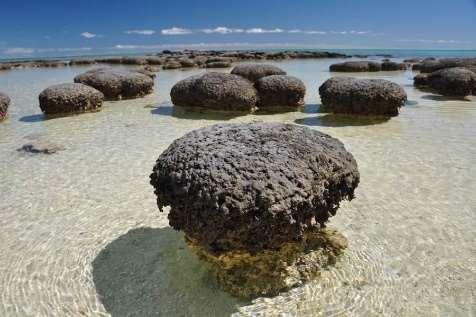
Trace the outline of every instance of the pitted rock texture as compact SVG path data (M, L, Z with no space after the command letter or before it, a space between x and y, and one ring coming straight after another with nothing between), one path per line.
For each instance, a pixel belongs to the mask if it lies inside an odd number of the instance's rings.
M366 115L373 115L396 116L400 107L404 105L405 101L407 100L407 96L403 88L397 84L383 79L359 79L348 77L333 77L320 86L319 92L323 106L333 112L338 113Z
M382 71L390 71L405 70L407 67L408 66L404 63L398 63L390 61L384 61L383 63L382 61L381 67Z
M428 74L424 73L423 73L416 75L414 78L414 86L417 87L423 87L428 86Z
M191 238L186 237L186 242L193 253L197 254L199 258L210 264L210 269L224 290L237 297L244 298L252 298L258 296L272 296L320 276L321 271L330 265L335 264L346 248L348 243L346 238L336 231L328 228L320 229L314 228L305 232L303 241L295 241L285 242L275 250L265 250L257 253L253 253L246 250L236 250L213 253Z
M39 96L39 102L42 112L48 115L59 114L75 114L87 112L93 112L100 111L103 102L104 96L101 92L89 86L78 83L70 83L66 84L61 84L52 86L42 91Z
M106 100L112 100L129 99L141 97L151 93L153 89L154 83L153 79L146 75L134 71L118 70L110 68L101 68L88 71L75 77L74 82L84 84L95 88L103 93Z
M205 65L206 68L227 68L232 66L231 62L223 61L217 61L213 62L207 62Z
M295 77L284 75L271 75L259 79L256 85L258 92L258 108L261 110L274 110L299 107L304 105L304 99L306 91L306 88L303 82L299 79Z
M302 240L305 230L315 227L323 227L330 217L336 214L340 202L345 199L352 199L360 178L356 162L340 141L320 132L301 126L278 123L249 123L245 124L221 124L195 130L176 140L159 157L151 175L151 183L155 189L159 209L170 204L169 223L174 229L181 230L209 250L215 252L242 249L252 252L279 248L284 242Z
M347 62L339 63L330 65L330 71L333 72L368 72L381 71L382 69L381 64L377 62L365 61L349 61Z
M4 120L5 119L7 115L8 109L10 102L10 98L6 95L0 92L0 121Z
M257 93L251 82L237 75L213 72L208 72L201 75L192 76L181 81L174 85L171 91L171 99L173 104L177 106L196 108L206 108L214 110L233 111L251 111L256 107L257 97Z
M429 74L428 76L427 83L429 87L437 92L442 95L451 96L465 96L473 94L473 90L476 86L476 74L470 70L466 68L458 67L452 68L442 69Z
M432 59L427 59L420 63L417 68L412 68L415 70L419 70L423 73L431 73L441 69L457 67L467 67L476 66L476 58L445 58L440 60Z
M243 64L241 65L235 66L231 72L233 74L241 76L249 80L255 84L259 79L267 76L276 75L286 75L285 71L273 65L265 64Z

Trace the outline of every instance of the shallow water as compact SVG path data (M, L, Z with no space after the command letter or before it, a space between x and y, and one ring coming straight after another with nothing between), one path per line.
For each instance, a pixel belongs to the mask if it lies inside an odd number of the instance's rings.
M155 93L142 99L105 103L102 112L47 120L40 113L37 98L39 92L50 85L69 81L87 67L56 69L29 69L0 73L0 90L9 94L12 100L9 119L0 124L0 225L0 272L1 316L109 316L225 316L229 314L267 316L472 316L476 314L476 223L474 213L476 209L476 97L455 101L412 88L412 71L352 74L359 77L385 78L403 84L410 100L399 116L388 120L357 120L319 112L318 86L331 75L326 69L336 59L276 62L276 64L305 82L308 89L305 110L284 114L252 115L231 117L174 110L169 101L169 90L176 81L204 70L162 71L156 80ZM301 124L327 133L342 140L358 161L361 177L355 200L344 204L330 223L348 238L351 244L339 265L323 272L322 278L273 298L259 298L251 302L239 301L220 291L199 261L187 251L180 234L168 228L166 214L159 213L148 177L158 155L176 138L192 129L221 122L277 121ZM64 150L52 155L30 155L15 150L31 140L43 140L63 146Z

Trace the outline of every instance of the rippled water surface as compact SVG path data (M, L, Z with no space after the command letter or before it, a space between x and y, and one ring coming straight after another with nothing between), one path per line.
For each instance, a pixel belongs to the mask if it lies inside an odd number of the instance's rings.
M398 117L387 120L357 120L319 112L318 86L329 77L328 66L335 60L282 61L276 64L307 84L306 106L303 111L282 114L229 117L175 110L170 103L169 90L176 81L204 70L164 71L159 74L154 94L137 100L104 103L102 112L47 120L41 115L37 99L38 93L49 85L71 81L74 76L88 68L30 69L0 73L0 90L9 94L12 100L9 119L0 124L0 272L1 316L226 316L231 314L269 316L474 316L476 289L476 97L455 101L412 88L412 71L353 74L359 77L385 78L403 85L410 100ZM324 272L321 279L273 298L259 298L253 301L239 301L220 291L201 264L185 247L181 235L168 227L166 214L159 213L148 177L157 157L174 140L192 129L222 122L278 121L299 124L322 131L342 140L358 161L361 177L355 200L342 206L330 223L348 238L351 244L339 265ZM64 150L52 155L29 155L16 150L24 144L33 141L48 142L63 146Z

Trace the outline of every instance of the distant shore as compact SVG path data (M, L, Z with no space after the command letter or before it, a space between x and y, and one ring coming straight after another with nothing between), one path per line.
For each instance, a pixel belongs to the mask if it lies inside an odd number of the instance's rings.
M57 58L53 59L45 58L38 58L26 59L19 61L8 61L0 62L0 70L6 70L22 68L47 68L62 67L82 65L105 64L142 65L150 65L161 66L165 69L171 69L193 67L207 67L207 63L211 68L223 66L226 67L226 63L250 60L276 60L299 59L340 58L349 58L354 57L365 58L371 56L359 54L350 55L341 53L324 51L309 51L287 50L270 52L266 51L245 50L241 51L219 51L215 50L205 51L190 50L178 51L163 50L162 52L140 56L136 55L93 57ZM378 54L373 56L385 58L392 58L391 54Z

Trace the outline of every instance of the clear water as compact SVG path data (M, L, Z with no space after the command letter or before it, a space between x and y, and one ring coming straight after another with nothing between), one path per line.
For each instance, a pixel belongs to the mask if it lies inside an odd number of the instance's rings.
M169 92L174 82L204 70L162 71L156 80L155 93L142 99L105 103L102 112L47 120L41 115L37 99L38 93L49 85L71 81L74 76L88 68L29 69L0 73L0 90L8 93L12 100L9 119L0 124L0 278L0 316L226 316L234 313L239 316L472 316L476 314L476 216L476 97L454 101L412 88L412 71L353 74L359 77L385 78L403 85L411 100L398 117L387 120L354 120L319 112L318 86L331 75L326 69L336 60L295 60L275 63L290 74L301 78L307 85L306 108L302 111L283 114L230 117L173 110L169 100ZM166 214L159 213L148 178L156 158L176 138L191 130L224 121L234 122L277 121L300 124L325 132L342 140L358 161L361 177L355 200L342 206L330 223L348 238L351 244L339 265L323 272L322 278L273 298L259 298L253 301L238 301L219 290L202 265L185 247L181 235L168 228ZM39 140L62 145L66 149L52 155L29 155L15 150L24 144Z

